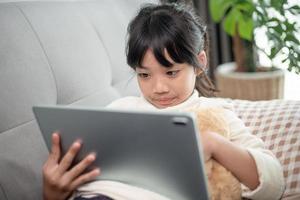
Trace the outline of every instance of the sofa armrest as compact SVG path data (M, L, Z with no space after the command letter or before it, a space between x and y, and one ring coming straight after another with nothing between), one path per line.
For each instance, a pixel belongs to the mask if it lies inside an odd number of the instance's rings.
M251 132L259 137L265 142L266 148L270 149L278 159L282 165L283 168L286 187L285 191L283 195L283 199L293 198L300 195L300 101L276 100L264 101L231 100L233 104L236 113L245 123L245 125L249 128Z

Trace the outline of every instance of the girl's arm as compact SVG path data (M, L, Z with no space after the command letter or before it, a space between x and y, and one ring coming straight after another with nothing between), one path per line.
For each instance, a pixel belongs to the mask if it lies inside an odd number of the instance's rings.
M225 111L225 118L228 122L231 132L230 141L215 133L200 134L202 139L203 147L206 158L212 157L229 170L239 179L242 184L243 192L241 196L252 199L279 199L284 191L284 181L282 168L279 162L270 150L266 149L262 140L250 133L248 129L245 126L242 120L237 117L236 114L229 110Z
M210 132L212 133L205 133L203 134L210 138L207 139L211 141L212 148L211 146L212 150L211 156L216 160L222 165L229 170L246 186L253 191L259 184L259 179L258 172L255 161L248 151L244 148L233 143L222 136L216 133Z
M80 162L72 168L70 167L75 157L80 150L81 144L79 141L74 142L70 148L65 155L61 159L60 138L57 133L53 133L52 138L52 147L50 152L48 158L43 167L43 194L44 200L64 200L68 198L76 188L85 183L92 180L101 173L100 172L99 169L95 169L89 172L82 174L85 169L95 160L95 155L91 154L86 157Z

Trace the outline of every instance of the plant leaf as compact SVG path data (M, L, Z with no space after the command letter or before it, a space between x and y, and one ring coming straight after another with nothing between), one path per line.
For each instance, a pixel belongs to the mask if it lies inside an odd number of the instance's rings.
M232 9L231 9L225 18L223 22L225 23L223 23L223 27L225 31L225 32L232 36L234 36L236 32L237 21L240 16L241 18L241 14L240 11L234 8Z
M238 30L239 34L241 37L241 38L251 41L253 37L254 22L253 22L252 18L241 17L239 18L238 19Z
M235 0L210 0L209 3L209 7L212 19L216 22L220 22L223 18L224 17L227 10L231 7Z
M275 48L277 47L272 47L271 49L270 58L273 59L279 51L280 49Z
M244 1L238 1L238 2L235 7L244 13L244 15L249 14L247 15L252 16L253 12L255 11L255 9L254 5L252 1L248 1L242 0Z
M289 10L289 11L295 15L300 14L300 6L296 5L293 6L287 9Z
M300 41L294 36L296 35L291 34L287 34L286 39L285 37L285 41L289 41L293 42L297 45L300 45Z

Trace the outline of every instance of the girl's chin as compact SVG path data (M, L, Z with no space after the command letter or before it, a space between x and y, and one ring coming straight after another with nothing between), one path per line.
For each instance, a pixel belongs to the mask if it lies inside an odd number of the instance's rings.
M152 104L157 108L162 109L167 108L173 106L171 105L166 105L156 104Z

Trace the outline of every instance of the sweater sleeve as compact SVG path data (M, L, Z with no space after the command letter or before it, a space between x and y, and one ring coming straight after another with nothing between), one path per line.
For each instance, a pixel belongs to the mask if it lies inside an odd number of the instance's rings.
M254 158L258 172L259 176L259 181L260 183L258 187L252 191L244 185L241 186L243 191L242 196L246 198L253 199L257 199L261 200L264 199L268 199L272 200L279 199L283 193L284 189L284 184L283 171L281 166L279 162L270 150L266 149L262 140L256 136L252 135L249 130L244 124L242 120L238 118L236 114L230 110L226 110L225 114L229 124L231 130L231 134L230 138L232 142L236 144L246 148L250 155Z

